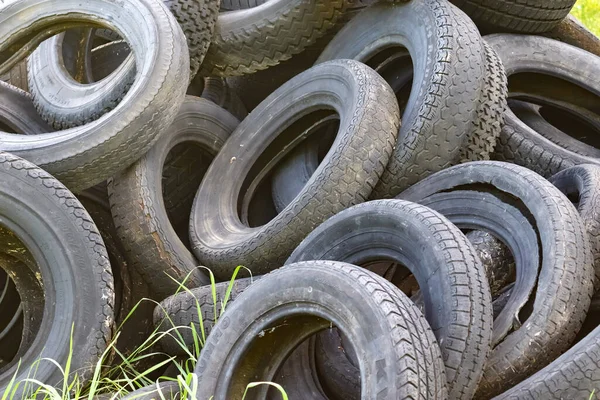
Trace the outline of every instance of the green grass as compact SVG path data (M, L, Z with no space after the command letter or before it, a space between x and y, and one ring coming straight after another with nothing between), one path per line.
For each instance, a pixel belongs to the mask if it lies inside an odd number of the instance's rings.
M198 378L193 372L202 349L206 341L206 336L200 307L197 301L197 309L200 325L198 330L194 325L172 328L165 332L153 331L145 341L130 354L123 355L114 347L119 335L117 333L96 365L90 382L82 383L77 374L71 371L72 347L66 365L58 365L55 361L42 359L28 369L28 378L21 381L12 380L5 391L0 394L0 400L93 400L94 396L101 394L110 394L112 399L120 398L140 388L157 383L148 376L174 362L179 373L176 379L168 377L160 377L157 381L177 381L180 391L180 399L198 399L197 392ZM65 378L62 383L56 386L47 385L35 379L35 372L39 363L45 362L56 363ZM177 361L174 357L169 357L156 352L156 344L167 334L176 340L185 352L185 359ZM233 284L240 269L245 267L237 267L230 282L221 306L221 313L217 315L217 297L214 276L209 270L214 308L214 314L217 318L221 316L229 300ZM283 400L288 400L287 395L281 386L271 382L256 382L248 385L244 397L248 391L257 386L268 385L275 387L281 394ZM184 329L191 329L194 341L193 349L187 348L179 332ZM160 356L161 361L143 370L138 370L140 362ZM104 362L113 351L121 361L117 365L107 366ZM15 394L16 389L26 387L29 397L19 399ZM135 312L141 301L133 309L126 318L127 321ZM180 291L189 291L184 284L180 284ZM170 400L159 393L157 399ZM142 299L146 301L157 302L147 299Z
M584 24L587 28L598 36L600 36L600 0L578 0L575 6L572 11L572 14Z

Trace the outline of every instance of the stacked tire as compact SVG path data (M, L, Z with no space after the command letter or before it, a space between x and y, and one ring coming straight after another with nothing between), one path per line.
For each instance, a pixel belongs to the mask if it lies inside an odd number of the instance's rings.
M597 295L600 284L600 145L595 135L600 128L600 40L569 15L575 0L414 0L403 2L280 0L238 1L188 0L93 0L87 1L13 0L0 5L0 361L0 394L28 398L39 395L40 385L59 388L73 379L109 398L189 398L205 399L278 398L282 389L290 399L390 399L587 398L600 389L600 367ZM120 366L132 353L157 375L154 385L124 384L118 392L98 387L98 371L130 373ZM153 356L138 357L138 346L150 337ZM185 364L193 375L180 377Z

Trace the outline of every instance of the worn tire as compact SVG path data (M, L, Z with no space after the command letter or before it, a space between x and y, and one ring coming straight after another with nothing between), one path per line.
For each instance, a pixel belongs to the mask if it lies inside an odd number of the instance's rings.
M446 368L449 395L451 399L471 398L477 387L490 348L492 327L491 297L485 278L485 272L471 245L462 232L441 215L426 207L400 200L384 200L364 203L341 212L320 225L299 245L286 262L288 264L310 260L331 260L347 262L358 265L381 259L401 263L414 275L423 294L425 305L425 315L438 340Z
M115 108L124 97L137 77L136 70L140 63L140 58L129 57L117 68L102 81L82 84L73 79L62 65L62 37L55 37L41 44L39 49L32 54L29 60L29 84L37 109L44 119L56 129L65 129L83 125L95 120ZM218 14L218 0L164 0L164 3L179 24L185 36L189 53L189 79L193 78L198 71L210 44ZM123 21L130 24L145 24L144 20ZM88 58L92 49L84 49ZM179 42L177 45L185 51L185 47ZM90 62L85 66L91 71ZM158 34L165 35L165 31Z
M51 128L46 123L39 115L34 106L30 95L14 86L0 82L0 130L2 131L23 134L36 134L50 132Z
M235 91L230 87L224 78L204 77L197 75L188 88L187 94L199 97L203 97L228 111L240 121L242 121L248 114L247 110Z
M215 297L213 297L213 285L208 285L192 289L171 296L162 301L154 310L153 319L155 327L160 334L170 332L159 340L162 348L169 356L184 356L188 354L184 348L192 350L194 345L193 335L191 329L191 325L195 326L196 332L200 334L200 323L202 322L205 337L209 336L218 318L224 311L223 306L227 297L227 302L233 301L248 287L261 276L251 278L244 278L236 279L231 285L230 297L226 296L231 282L225 282L214 284Z
M570 14L554 28L550 31L546 32L544 36L567 43L580 48L598 56L600 56L600 38L590 31L578 20L571 14Z
M585 51L561 42L538 36L499 35L486 36L487 41L495 48L501 58L509 77L522 73L535 73L540 77L521 80L522 87L516 88L520 99L532 97L536 99L550 98L552 102L565 101L593 112L600 106L600 82L595 78L600 70L598 66L598 57ZM547 178L561 170L577 164L587 163L598 164L599 160L562 147L546 138L519 119L509 108L505 114L505 125L501 133L494 157L498 159L513 162L533 170ZM509 88L509 98L514 94L512 84Z
M592 283L594 274L590 246L583 223L575 208L557 188L535 173L522 167L505 163L481 161L459 165L438 173L418 183L402 193L401 198L411 201L417 201L437 193L459 187L463 190L469 190L469 185L486 186L502 191L519 199L531 213L535 220L537 231L540 236L542 261L532 312L521 328L510 334L492 350L488 358L483 377L475 397L487 398L500 393L548 364L570 345L582 324L588 309L593 289Z
M195 198L190 223L190 236L194 252L200 261L209 266L219 279L228 279L237 265L244 265L257 275L281 266L293 249L315 226L346 207L365 201L379 178L392 151L399 125L399 114L396 101L390 88L373 70L358 62L350 60L337 60L316 66L286 83L272 94L240 124L211 165ZM295 129L287 129L287 142L258 158L291 122L310 122L314 117L308 116L299 120L308 111L313 111L320 121L323 109L334 110L340 117L340 128L330 152L295 201L269 221L256 228L242 223L240 215L246 212L244 205L239 213L235 208L241 193L252 194L250 189L242 191L242 186L249 188L254 184L249 180L262 176L263 170L273 163L272 152L282 157L290 150L289 142L303 139Z
M138 271L149 286L157 299L161 300L176 292L183 281L188 289L209 283L207 276L183 241L188 236L189 214L195 194L210 164L239 122L231 114L207 100L188 96L173 123L167 130L166 135L154 145L150 151L135 164L111 178L108 185L111 210L120 239L132 262L130 266Z
M44 171L23 159L7 153L0 153L0 169L2 176L2 194L0 204L0 214L5 228L13 232L23 243L14 245L27 247L35 257L35 261L44 286L43 321L40 315L35 317L41 326L41 331L33 330L36 339L21 357L18 370L15 362L4 368L0 375L0 392L4 392L12 378L19 382L28 376L31 367L35 368L36 379L50 385L58 384L65 377L55 363L38 363L41 357L53 360L59 365L65 365L70 350L73 351L71 363L72 370L78 372L81 383L90 378L95 364L101 356L110 340L114 323L113 310L114 299L113 282L108 256L101 237L91 218L77 199L58 181ZM24 393L22 384L16 391L15 397L28 397L29 393ZM36 298L24 297L30 302Z
M322 53L317 62L338 58L350 58L360 60L374 67L381 62L381 55L389 53L390 47L407 48L414 64L411 94L403 114L403 119L394 153L371 198L389 198L426 176L455 164L464 159L479 159L487 148L486 140L495 141L489 134L501 126L488 126L485 120L480 120L482 109L489 105L489 97L484 96L484 92L498 89L497 85L490 85L492 71L503 72L492 64L486 72L486 52L480 35L472 21L461 11L446 1L438 0L427 0L396 4L382 3L371 6L353 19L335 36ZM397 79L398 71L393 68L389 71L390 79ZM489 109L490 117L496 114L496 109Z
M551 177L549 181L553 184L574 202L584 223L592 249L594 261L595 274L594 291L597 292L600 288L600 221L598 217L600 214L600 165L578 165L562 171Z
M373 399L383 394L385 398L447 398L442 359L432 332L422 315L406 296L384 279L364 269L347 264L327 261L313 261L286 266L261 279L245 291L216 324L202 352L195 371L199 378L198 392L202 394L200 400L207 400L211 395L215 398L240 398L248 384L253 381L270 381L286 358L305 338L333 324L343 331L358 350L363 378L362 399ZM287 318L288 329L268 329L283 318ZM269 390L266 385L252 390L255 395L265 396ZM251 368L253 374L240 373L244 367ZM357 317L363 322L360 326L355 323ZM245 343L239 347L234 343Z
M180 399L180 387L178 382L172 381L165 381L156 383L134 391L123 397L122 400L156 400L163 399L176 400Z
M306 0L270 0L258 7L220 13L217 23L214 37L200 71L201 75L223 77L248 74L276 65L305 49L326 33L342 15L349 3L345 0L328 0L324 1Z
M540 33L548 31L555 27L568 15L577 0L454 0L450 1L462 9L483 29L487 31L504 32L508 31L526 33Z
M133 163L151 147L173 120L183 100L188 81L189 67L181 30L167 8L156 0L125 0L118 4L105 0L91 0L83 3L73 0L62 1L59 5L51 0L25 0L5 5L0 15L0 64L12 55L14 50L3 51L29 35L38 34L38 30L31 32L32 27L68 21L75 9L80 20L97 24L98 19L122 32L136 53L137 77L124 100L113 110L99 119L82 127L40 135L15 135L0 133L0 150L10 152L32 161L54 175L73 191L80 191L100 182ZM114 19L110 21L110 15L132 15L133 20ZM61 84L57 83L56 90L60 90Z

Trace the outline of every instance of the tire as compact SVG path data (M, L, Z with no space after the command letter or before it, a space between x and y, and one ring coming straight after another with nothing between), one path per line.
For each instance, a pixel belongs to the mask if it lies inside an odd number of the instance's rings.
M27 76L27 61L21 61L17 65L4 75L0 76L0 80L16 87L24 91L28 92L29 88Z
M508 333L520 327L519 313L526 304L536 285L540 263L538 240L538 235L524 214L529 214L528 210L520 210L509 197L500 193L456 190L448 193L437 193L416 201L442 214L460 229L477 229L492 233L508 246L516 262L517 272L514 288L510 298L494 321L492 339L492 346L498 345Z
M189 214L195 194L210 164L239 122L232 115L209 101L189 96L183 104L178 115L164 137L156 143L148 153L132 166L111 178L108 185L110 205L118 235L131 261L130 267L138 271L149 286L156 299L161 300L175 293L183 281L188 289L208 284L209 280L186 245L189 221Z
M98 185L79 194L78 199L88 212L98 228L106 247L114 279L114 290L115 294L114 313L115 322L119 335L114 347L120 354L127 355L139 347L146 338L150 336L153 327L152 323L153 303L141 300L152 297L148 287L143 281L140 275L130 268L126 253L116 231L110 210L106 185ZM106 365L118 366L124 361L114 349L104 361Z
M496 397L500 400L509 399L574 399L579 398L586 399L592 397L594 392L600 387L600 360L598 356L600 352L600 327L597 327L582 340L546 367L518 385Z
M52 130L38 114L34 106L29 94L11 85L0 82L0 130L6 132L10 132L22 134L36 134L49 132Z
M374 67L385 77L400 97L399 103L405 102L409 92L403 89L410 81L410 69L414 63L411 93L403 113L402 125L398 136L400 140L383 176L375 188L371 198L386 198L393 197L412 184L433 173L458 163L464 159L478 159L485 156L499 133L500 121L493 120L502 106L489 103L492 98L500 100L503 96L495 91L503 88L500 64L486 62L486 58L494 57L491 51L487 54L477 29L464 13L446 1L438 0L427 0L397 4L381 3L370 7L349 22L326 47L317 62L340 58L356 59ZM390 46L396 53L407 48L412 61L406 57L381 65L391 53ZM401 70L409 73L405 80L397 78ZM489 120L481 118L486 112L490 113Z
M568 348L582 324L591 300L593 276L592 256L584 225L575 208L557 188L535 173L522 167L505 163L481 161L459 165L436 174L420 182L401 194L403 200L418 201L440 192L454 189L467 190L474 185L478 189L486 186L496 191L504 192L519 199L532 214L540 237L542 262L532 312L521 328L510 334L491 351L475 398L489 398L516 384L546 365Z
M450 0L472 18L479 27L490 32L500 32L541 33L546 32L554 28L567 16L577 0L553 0L549 2L544 0Z
M254 381L271 381L288 354L308 336L335 324L347 335L358 350L363 378L362 399L375 399L378 392L386 398L424 397L429 398L447 398L442 360L432 332L422 315L405 295L384 279L363 269L348 264L322 261L313 261L284 267L255 283L234 302L215 326L202 352L195 371L199 378L198 393L202 393L200 400L205 400L214 394L214 398L241 398L247 384ZM268 330L272 325L283 318L287 318L289 329ZM253 390L258 397L265 397L269 387L262 386ZM239 373L246 363L252 364L253 375ZM357 317L368 329L361 329L355 322ZM269 352L260 349L268 340ZM242 359L240 350L246 354ZM234 343L245 343L235 347Z
M600 57L600 38L590 31L578 20L574 16L570 14L555 27L550 31L546 32L544 36L578 47Z
M493 299L497 297L501 291L515 279L516 275L516 267L514 258L509 248L501 241L487 231L474 230L469 232L465 235L472 244L484 267L491 294Z
M248 9L253 8L265 3L268 0L226 0L222 1L221 0L220 9L221 12L226 11L231 11Z
M66 129L86 124L99 118L116 107L124 97L136 79L136 64L140 65L141 61L129 56L123 64L102 81L83 85L74 80L61 65L61 36L44 42L31 56L29 62L29 83L38 111L46 121L56 129ZM218 13L218 0L165 0L164 3L177 21L182 29L187 41L189 53L189 79L193 78L199 69L212 38ZM145 24L145 20L122 21L131 25ZM186 51L182 43L176 43L180 51ZM162 30L158 35L173 35ZM91 49L85 50L88 56Z
M223 305L236 300L239 295L257 279L262 276L247 278L236 279L232 285L229 297L227 297L227 292L230 286L230 282L217 283L214 287L214 298L213 294L213 286L209 285L196 288L170 296L156 306L153 316L154 325L160 334L171 332L160 339L160 343L163 350L170 356L182 356L187 355L186 349L193 349L194 341L191 329L186 329L193 324L200 335L201 321L205 337L209 336L218 318L224 311Z
M551 101L539 101L542 105L516 100L510 100L510 109L519 120L538 134L565 150L584 156L596 159L600 157L600 149L578 140L577 137L593 137L600 132L600 117L593 114L579 107L565 103L555 103Z
M205 77L198 75L192 82L188 88L187 94L192 96L203 97L228 111L240 121L242 121L248 114L244 105L236 93L223 78Z
M399 200L385 200L364 203L341 212L320 225L299 245L285 263L292 264L300 261L325 259L347 262L358 265L382 259L399 263L407 268L415 277L423 294L425 305L425 315L435 334L445 361L450 399L471 398L477 387L490 347L492 324L491 298L485 278L485 272L471 245L462 233L441 215L423 206ZM449 259L453 260L452 265L447 264Z
M280 62L289 59L292 55L297 54L312 44L329 30L343 14L347 7L347 0L314 1L310 0L269 0L260 6L249 10L240 10L221 13L216 23L215 35L201 67L200 74L204 76L216 76L223 77L249 74L276 65Z
M33 254L46 289L54 286L54 290L44 290L43 318L36 316L41 325L39 333L34 328L35 339L21 358L18 373L15 361L0 372L0 392L4 393L12 378L19 382L28 377L30 367L34 366L36 379L50 385L56 385L65 378L57 365L65 365L71 348L72 352L71 366L73 371L78 371L80 383L91 377L93 367L101 356L110 340L114 323L113 310L114 299L113 280L106 250L100 235L90 216L72 194L59 182L47 173L27 161L3 152L0 156L0 169L2 173L2 200L0 204L3 226L13 232ZM16 397L27 396L22 385L12 394ZM56 363L36 363L41 358L53 359ZM30 302L41 298L28 296L23 298ZM79 302L73 299L86 299ZM52 317L59 314L61 318ZM72 330L73 335L66 334Z
M392 151L399 125L399 112L391 89L374 71L360 63L349 60L338 60L316 66L286 83L272 94L240 124L211 165L195 198L190 221L190 237L194 252L200 261L211 268L216 277L222 280L228 279L237 265L244 265L257 275L281 266L297 244L318 224L343 209L366 200L378 180ZM251 206L254 183L270 182L268 175L273 165L290 151L302 138L302 127L333 113L325 110L335 110L340 119L340 129L330 151L313 176L292 204L268 221L254 221L255 229L242 222ZM240 212L235 212L241 192L246 194ZM266 196L257 196L260 201ZM278 142L268 145L277 138Z
M37 136L0 134L0 150L10 152L30 160L54 175L73 191L80 191L99 183L134 162L152 146L162 132L170 125L183 101L188 79L188 64L181 30L165 6L153 0L127 0L118 6L112 1L94 0L83 3L70 1L61 2L60 6L49 0L25 0L7 5L3 8L0 35L0 41L8 45L28 34L33 24L43 22L46 11L56 20L66 19L75 8L81 21L101 20L123 33L139 57L137 78L124 100L112 111L98 120L79 128ZM124 21L119 19L109 22L109 16L124 13L124 6L135 20ZM24 12L35 4L36 13Z
M600 103L600 97L594 93L600 93L600 83L595 78L597 69L597 57L585 51L558 41L537 36L501 35L492 35L485 38L498 52L510 79L517 80L520 75L520 87L509 89L509 97L513 97L513 89L517 90L518 99L538 102L540 98L550 101L555 104L562 101L593 113ZM549 177L561 170L577 164L586 163L599 163L596 159L580 154L570 149L564 148L541 135L519 119L511 110L507 109L505 116L505 125L501 133L494 158L501 160L513 162L531 169L545 177Z
M130 53L130 48L127 42L123 40L110 42L92 49L91 54L91 65L93 82L98 82L109 76L114 71L118 69L125 61Z
M550 178L550 182L554 185L573 201L576 205L578 211L584 223L591 246L594 260L595 277L594 284L594 293L600 289L600 222L597 217L600 213L600 166L594 165L579 165L562 171Z

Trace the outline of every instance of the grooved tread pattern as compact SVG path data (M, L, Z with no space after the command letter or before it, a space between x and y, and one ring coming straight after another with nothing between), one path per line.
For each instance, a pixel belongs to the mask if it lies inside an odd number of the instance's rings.
M508 31L527 33L542 33L550 30L560 23L568 15L577 0L454 0L450 0L464 11L479 25L485 28L497 31Z
M0 173L20 176L21 180L36 188L42 196L51 197L54 202L62 207L62 214L59 218L69 219L71 224L76 225L79 232L87 249L87 253L84 257L88 259L90 263L84 266L92 271L95 280L92 284L97 288L101 298L94 299L94 303L100 306L95 311L94 319L89 321L90 326L84 328L90 332L86 339L86 344L73 349L74 362L81 368L78 372L81 382L91 378L93 368L104 352L112 337L114 326L114 282L108 255L104 243L98 230L89 214L73 194L60 182L48 173L35 165L19 157L0 151ZM38 376L41 380L49 378ZM70 325L64 331L70 331ZM67 360L55 360L60 363ZM85 327L74 326L80 329ZM27 368L23 365L21 369Z
M206 235L212 235L211 231L205 232L208 222L203 220L190 225L190 237L193 250L200 261L208 265L219 279L228 279L237 265L244 265L257 274L265 273L282 265L293 250L310 231L331 216L344 209L367 199L391 155L398 131L400 118L396 99L391 89L375 71L353 60L336 60L313 68L323 70L325 65L338 67L342 66L351 72L358 87L354 109L348 112L349 123L346 130L339 132L335 148L331 149L318 175L314 177L310 187L271 221L241 238L238 234L223 233L220 247L214 247L202 239ZM197 195L192 212L192 222L198 214L205 212L203 207L215 207L206 203L204 196L209 196L212 189L205 184L210 174L216 177L226 172L211 168ZM227 146L238 146L234 134L223 147L223 153Z
M153 319L155 327L162 333L170 332L161 339L160 343L164 351L171 356L182 356L187 354L180 342L186 345L188 349L193 349L194 343L193 335L190 327L193 323L196 328L196 332L200 333L200 321L202 321L204 332L207 338L219 317L224 310L223 305L230 282L222 282L214 285L215 298L213 295L213 286L207 285L196 288L170 296L157 305L154 311ZM242 278L234 280L228 302L233 301L248 287L261 276L251 278Z
M504 123L504 114L507 107L508 84L504 67L497 53L487 42L483 41L486 60L485 84L482 93L483 98L477 110L477 117L474 122L476 126L468 136L468 141L464 150L461 162L483 160L489 160L491 155L496 147L496 143Z
M581 164L562 171L550 178L549 181L556 186L567 195L577 193L578 199L576 206L584 224L591 245L594 261L595 277L594 288L596 293L600 287L600 178L600 166L589 164Z
M347 0L328 0L324 1L310 0L272 0L286 2L285 6L281 6L275 12L269 11L258 21L254 21L254 14L249 14L252 18L245 17L246 11L234 11L238 21L228 23L232 28L228 30L223 30L217 20L215 35L201 67L200 74L208 76L219 76L223 77L249 74L278 64L301 52L326 33L343 14L347 7Z
M428 62L433 73L428 87L423 89L426 94L415 110L418 114L414 122L401 133L393 155L389 162L385 171L370 198L392 198L411 185L438 171L459 163L465 155L465 151L470 138L474 145L482 146L483 132L480 128L487 125L477 120L486 112L486 97L482 95L482 91L494 89L486 86L486 64L486 56L481 37L472 21L461 11L446 1L434 0L423 2L423 6L431 7L437 25L432 27L432 35L438 39L435 45L435 55ZM467 149L466 155L475 158L484 153L483 149Z

